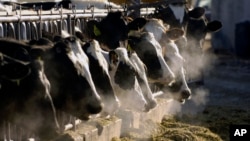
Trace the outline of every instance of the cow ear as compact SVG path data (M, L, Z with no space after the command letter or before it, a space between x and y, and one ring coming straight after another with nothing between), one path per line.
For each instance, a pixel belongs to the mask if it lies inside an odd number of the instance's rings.
M198 19L204 15L205 13L205 9L201 7L197 7L188 12L188 16L192 18Z
M181 29L177 28L173 28L171 29L166 32L167 36L170 40L176 40L182 36L184 35L184 31Z
M142 28L147 22L148 21L144 18L140 17L141 18L137 18L132 21L133 22L128 23L128 29L131 30L137 30Z
M215 21L217 20L210 22L207 24L207 31L210 32L215 32L221 29L222 27L222 23L219 21Z

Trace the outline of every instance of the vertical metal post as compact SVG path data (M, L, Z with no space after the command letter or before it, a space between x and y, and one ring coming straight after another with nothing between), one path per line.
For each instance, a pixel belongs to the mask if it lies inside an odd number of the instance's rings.
M67 19L68 31L69 34L72 35L72 29L71 16L69 13L67 16Z
M59 10L60 14L60 20L58 25L59 27L58 26L59 30L59 35L61 35L63 28L63 12L62 5L61 5Z
M39 11L39 25L38 38L41 38L42 36L42 32L43 28L42 23L42 6L41 4Z
M0 23L0 38L4 37L4 27L2 23Z
M21 5L19 11L20 11L19 14L19 19L17 23L17 39L20 40L21 39L20 35L21 36L20 34L21 28L20 29L21 19L21 14L22 16L21 10L22 12Z
M73 15L73 20L71 20L72 24L72 35L75 35L75 29L76 15L76 5L73 5L72 11Z

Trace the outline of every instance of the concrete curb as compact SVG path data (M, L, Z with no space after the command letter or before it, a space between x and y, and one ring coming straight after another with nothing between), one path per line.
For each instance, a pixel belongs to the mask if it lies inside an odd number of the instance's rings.
M153 109L146 113L141 113L127 110L121 111L115 116L108 119L101 118L93 119L89 121L80 123L77 127L75 131L69 130L70 131L65 131L62 135L55 140L53 141L110 141L113 139L111 138L119 137L123 134L125 134L129 129L134 128L139 128L141 123L142 123L149 119L155 122L161 122L162 118L167 114L167 108L172 100L166 99L157 99L158 103L158 105Z

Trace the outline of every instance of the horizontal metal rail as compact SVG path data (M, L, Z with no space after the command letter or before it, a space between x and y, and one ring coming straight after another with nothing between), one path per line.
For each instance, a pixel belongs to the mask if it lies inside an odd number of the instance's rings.
M105 17L109 11L110 9L96 9L92 7L93 8L80 10L78 9L70 9L72 10L57 8L53 8L52 10L48 11L39 10L35 11L29 10L17 10L13 11L10 13L8 13L4 11L0 11L0 23L3 22L9 22L26 21L30 21L49 20L66 19L69 15L76 18L83 18L100 17ZM126 10L132 10L132 9L136 10L140 9L141 13L141 15L146 15L153 12L155 8L156 7L160 5L167 5L171 3L176 3L185 2L185 0L164 0L160 1L151 3L143 3L139 5L136 5L125 7L122 9L111 9L113 10L125 11Z
M107 15L108 11L98 9L98 12L96 9L94 13L90 12L86 12L86 11L79 13L81 12L74 12L76 13L70 12L63 12L63 14L58 13L60 12L55 13L55 12L48 13L43 13L40 15L33 11L25 11L25 13L30 13L25 15L23 11L20 15L12 15L4 16L0 14L0 23L3 22L14 22L23 21L27 21L52 20L57 20L69 18L68 17L69 14L71 18L95 18L93 17L100 18L104 17ZM141 15L145 15L153 12L154 9L152 8L145 9L147 8L141 10Z

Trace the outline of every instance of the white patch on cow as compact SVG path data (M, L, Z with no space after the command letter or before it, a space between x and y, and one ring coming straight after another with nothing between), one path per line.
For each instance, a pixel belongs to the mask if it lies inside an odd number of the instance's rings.
M106 74L109 74L108 69L108 64L102 53L102 49L101 49L99 44L98 41L94 40L90 42L90 47L88 48L87 53L89 53L97 60L98 60L99 65L102 67Z
M149 19L147 23L146 24L145 26L144 24L144 29L148 32L154 33L153 34L154 36L157 41L159 41L162 37L162 36L166 31L166 27L164 25L162 20L158 19Z
M63 30L62 29L61 34L62 38L66 38L71 36L70 35L67 31Z
M146 67L145 65L137 55L136 53L132 53L130 59L134 66L135 66L136 70L138 70L138 73L140 77L144 82L146 86L144 89L146 90L142 93L145 94L146 94L147 97L151 100L153 100L154 99L153 94L148 84L149 84L147 79L146 72Z
M172 11L176 19L179 20L180 23L182 23L184 18L185 10L185 5L180 5L182 6L169 4L169 7Z
M183 66L184 59L181 55L179 51L179 49L176 44L172 41L168 42L165 46L162 47L165 47L167 51L164 53L164 56L168 57L168 60L169 58L172 62L176 62L176 64L180 65L178 66Z
M183 57L181 55L179 51L179 50L178 46L173 42L175 41L170 41L163 46L164 47L165 47L167 51L165 52L164 53L164 57L168 58L170 62L171 66L170 66L172 71L177 75L180 77L182 84L181 90L189 90L189 88L186 81L185 76L185 71L183 66L185 61Z
M153 33L148 32L148 36L147 34L146 39L152 44L153 44L156 50L157 56L159 60L161 67L163 70L163 77L168 76L170 75L174 80L175 76L174 74L164 59L162 52L162 48L158 41L155 39ZM163 79L165 79L164 77Z
M111 61L109 58L109 52L104 50L101 50L101 52L108 64L109 63L110 65Z
M58 121L56 117L57 117L56 112L55 106L54 106L52 98L50 94L51 86L49 80L48 81L46 74L45 76L44 67L44 63L41 61L37 62L41 65L41 70L38 71L39 79L42 83L44 87L45 85L45 99L48 99L50 102L53 113L55 124L58 129L59 129L60 126L59 125Z
M118 54L120 63L121 61L125 63L135 69L136 69L132 63L131 62L129 58L127 53L127 49L122 47L119 47L114 50L117 54Z
M86 78L92 89L95 95L99 100L100 98L100 96L98 94L93 81L92 78L89 68L89 60L87 56L83 51L81 47L81 46L80 42L76 40L76 41L71 43L70 48L71 46L72 52L71 50L68 54L69 57L76 66L79 64L81 65L81 68L78 73L82 75Z

